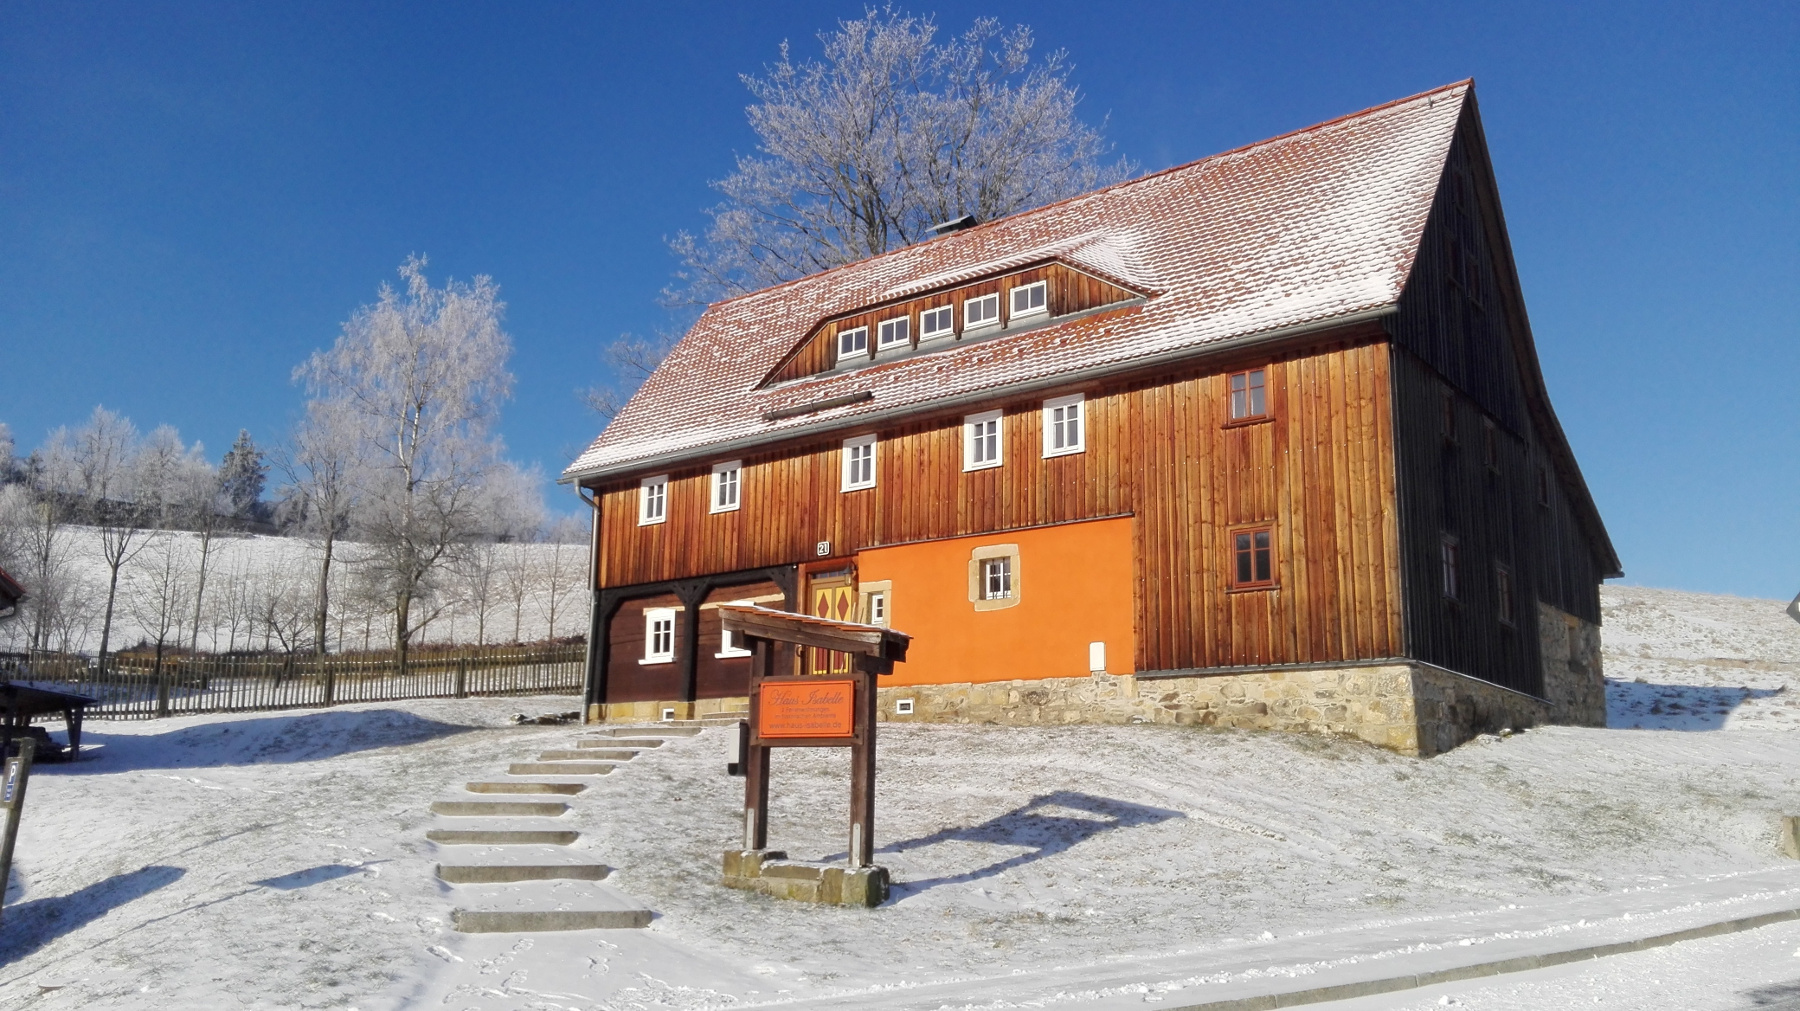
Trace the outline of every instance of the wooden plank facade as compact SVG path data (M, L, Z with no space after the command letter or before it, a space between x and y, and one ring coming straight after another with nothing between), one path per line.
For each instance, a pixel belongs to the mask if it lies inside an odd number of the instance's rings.
M895 678L932 683L1112 674L1232 674L1273 668L1417 661L1544 697L1537 604L1598 624L1598 583L1619 568L1544 390L1472 94L1445 124L1435 191L1421 187L1410 262L1386 307L1098 371L1080 378L828 424L711 453L702 446L665 462L577 474L595 504L593 703L689 701L741 695L749 667L720 634L717 604L747 599L810 613L830 598L833 617L885 621L914 635L919 659L968 637L1002 635L1019 662L951 675L902 664ZM917 342L920 311L953 304L960 332L966 300L1047 281L1048 312L1014 330L1011 320L982 339L1020 338L1085 314L1107 326L1146 326L1163 295L1151 283L1125 287L1065 261L1028 262L934 287L928 277L847 313L826 314L760 375L756 390L868 367L876 399L884 374L874 328L904 315ZM1000 462L970 459L968 416L999 411ZM1048 448L1049 411L1079 396L1080 449ZM846 481L846 440L874 439L873 486ZM1268 534L1270 570L1244 582L1240 535ZM1233 418L1233 380L1255 371L1267 410ZM1019 610L1002 615L976 584L1000 556L1012 567L992 571ZM1037 655L1029 621L1085 622L1082 626ZM868 361L840 363L838 333L868 326ZM1050 607L1091 571L1104 592L1071 611ZM735 501L713 509L713 468L735 463ZM647 650L652 612L673 616L673 651ZM904 603L930 591L937 628L909 627ZM664 479L660 512L645 522L641 481Z

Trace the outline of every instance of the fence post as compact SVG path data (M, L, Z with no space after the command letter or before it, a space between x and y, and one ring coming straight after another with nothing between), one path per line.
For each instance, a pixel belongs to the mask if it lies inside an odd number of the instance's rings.
M335 667L322 655L319 662L323 670L323 705L329 706L334 704L335 686Z
M170 681L162 661L158 658L154 670L157 693L157 717L166 717L170 715Z
M455 698L467 698L467 675L468 659L465 655L458 658L457 666L455 674Z
M4 760L4 781L0 785L0 808L4 809L6 818L3 837L0 837L0 905L3 905L5 884L10 880L10 869L28 782L35 755L36 741L28 736L20 741L20 752L17 757Z

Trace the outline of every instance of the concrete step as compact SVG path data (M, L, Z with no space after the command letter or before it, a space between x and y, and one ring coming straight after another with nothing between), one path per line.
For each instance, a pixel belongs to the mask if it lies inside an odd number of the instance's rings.
M515 782L471 782L466 784L466 788L469 792L487 794L539 794L572 795L577 794L587 789L587 784L577 783Z
M608 876L611 869L605 865L590 863L556 863L500 864L439 864L436 870L437 876L443 881L454 884L484 884L544 880L575 880L598 881Z
M701 733L703 728L691 725L673 726L666 724L660 724L653 726L624 726L591 728L587 732L590 736L611 737L659 737L666 738L695 736Z
M560 931L569 930L637 928L648 926L654 914L641 903L606 884L565 879L490 885L462 885L457 892L464 905L452 913L454 929L468 933Z
M634 750L594 748L596 749L554 750L542 752L539 756L539 761L590 760L603 760L621 762L631 760L638 753Z
M615 766L611 763L597 762L539 762L512 763L508 769L508 774L518 776L582 776L603 775L611 772Z
M478 817L523 816L558 817L567 812L570 806L566 803L558 801L502 801L494 802L472 801L436 801L431 806L432 813L449 816L474 816Z
M570 845L580 837L580 832L569 830L463 829L433 829L427 831L426 838L433 842L450 845Z
M576 748L623 748L644 749L660 747L665 742L661 739L604 737L600 738L577 740Z

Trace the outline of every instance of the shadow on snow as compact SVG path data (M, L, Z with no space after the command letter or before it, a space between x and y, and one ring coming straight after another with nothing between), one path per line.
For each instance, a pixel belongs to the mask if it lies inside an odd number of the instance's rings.
M896 893L917 893L936 886L958 884L986 878L1065 851L1097 835L1117 829L1139 827L1185 817L1181 812L1125 802L1073 791L1058 791L1033 798L1026 804L977 825L946 829L928 835L880 847L880 852L902 852L951 841L972 842L1027 847L1031 850L958 875L894 883Z
M1663 729L1689 731L1708 731L1721 729L1735 710L1747 701L1782 694L1783 688L1763 689L1741 687L1651 683L1608 680L1607 685L1607 726L1616 729Z
M399 709L313 711L300 714L225 720L173 728L160 733L142 734L106 733L98 722L89 722L82 733L82 760L69 764L45 764L34 769L33 776L98 774L147 769L191 769L262 764L316 761L367 750L414 744L483 728L444 723Z
M6 964L33 953L58 938L103 917L112 911L178 880L186 873L183 868L153 865L106 879L67 895L41 898L7 907L0 921L0 964Z

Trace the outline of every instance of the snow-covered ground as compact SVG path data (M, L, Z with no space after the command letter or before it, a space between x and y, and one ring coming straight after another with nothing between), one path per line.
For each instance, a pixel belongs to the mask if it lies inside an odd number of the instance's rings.
M618 869L609 882L659 912L648 930L533 935L457 935L447 928L456 893L432 877L442 853L424 838L430 802L580 735L581 727L510 726L508 713L566 710L567 699L437 700L300 712L90 724L94 761L42 768L33 782L0 938L0 1008L409 1007L471 1009L705 1008L825 1000L833 1006L1018 1006L1119 1007L1176 1007L1277 977L1416 965L1475 945L1582 944L1800 904L1800 865L1777 852L1778 816L1800 812L1800 764L1787 703L1800 679L1800 631L1778 604L1626 588L1607 590L1607 661L1615 724L1677 726L1687 731L1548 728L1478 742L1420 761L1343 740L1169 727L998 728L915 726L884 728L878 782L878 856L898 881L892 902L873 912L788 903L717 887L719 855L740 834L741 781L723 775L735 738L722 730L672 742L597 780L559 821L584 833L575 847ZM1487 1009L1587 1006L1727 1008L1773 1002L1800 976L1800 926L1787 924L1575 966L1386 996L1354 1007L1424 1007L1448 999ZM775 756L771 843L807 859L842 856L847 808L847 755L793 750Z

